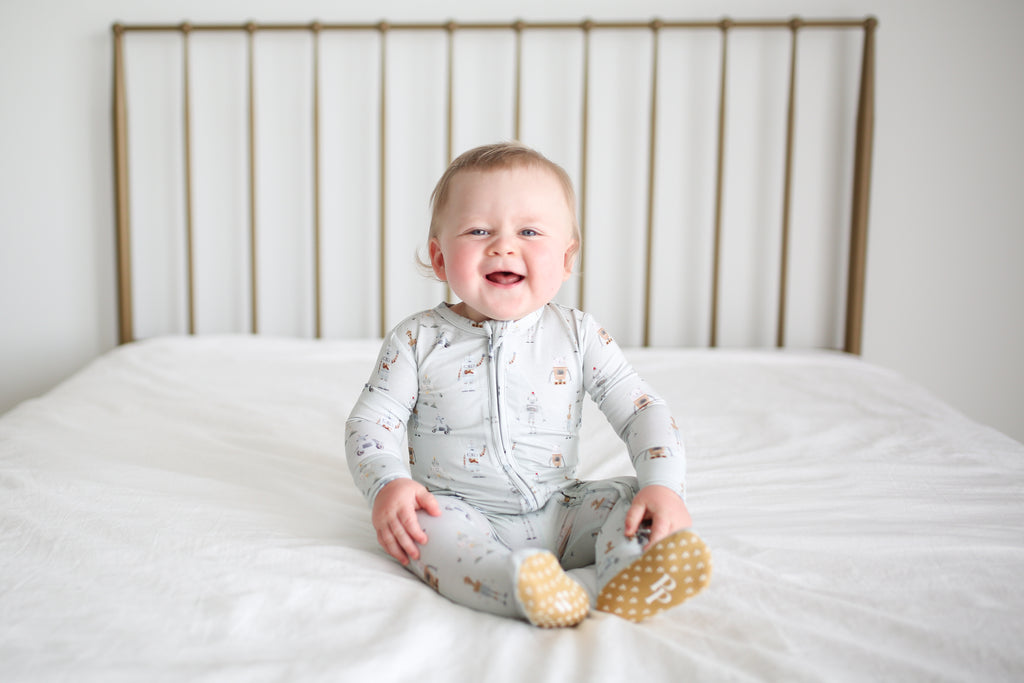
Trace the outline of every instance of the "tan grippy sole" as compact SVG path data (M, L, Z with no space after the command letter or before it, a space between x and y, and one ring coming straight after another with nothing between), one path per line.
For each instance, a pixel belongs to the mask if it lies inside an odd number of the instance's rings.
M531 624L544 628L551 628L575 626L585 619L589 611L589 598L585 590L565 573L555 556L548 552L540 552L529 557L520 564L517 581L517 596Z
M599 593L596 608L635 622L643 620L681 603L700 592L709 583L711 572L711 556L704 542L692 531L683 530L674 533L655 544L611 579Z

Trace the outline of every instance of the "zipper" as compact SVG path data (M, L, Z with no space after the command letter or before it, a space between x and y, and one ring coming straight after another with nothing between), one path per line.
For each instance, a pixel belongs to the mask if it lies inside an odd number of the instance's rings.
M491 322L487 327L488 338L489 394L491 403L492 425L495 440L499 446L496 453L502 467L522 497L531 507L524 507L523 511L536 510L539 506L537 495L527 481L519 472L511 458L512 444L510 440L506 412L503 408L504 402L500 387L499 370L505 335L509 324L506 320L499 323L501 332L498 344L495 346L495 337L498 332Z

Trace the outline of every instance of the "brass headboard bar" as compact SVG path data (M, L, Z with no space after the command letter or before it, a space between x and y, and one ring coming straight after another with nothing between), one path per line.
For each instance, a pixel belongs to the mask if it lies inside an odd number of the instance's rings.
M728 48L728 31L733 25L729 19L724 19L717 25L721 32L721 49L717 139L713 244L712 267L710 333L709 346L713 348L717 346L718 321L720 290L722 218L726 112Z
M514 82L514 139L519 140L521 136L522 100L522 53L523 47L522 36L524 25L523 21L517 21L512 26L515 37L515 52L514 63L515 67Z
M124 60L124 26L114 23L114 87L113 98L115 189L115 204L118 307L118 333L119 343L123 344L134 340L132 288L131 237L130 224L128 153L127 99Z
M248 109L248 138L250 231L250 327L253 334L259 332L258 317L258 278L256 172L257 164L255 139L256 135L254 38L257 29L255 24L250 23L246 26L247 36L247 87Z
M603 21L586 19L582 21L564 21L544 22L519 20L508 22L367 22L357 23L317 22L321 31L351 31L380 30L383 23L387 30L420 30L433 31L446 30L450 27L461 30L538 30L597 29L649 29L652 21ZM744 29L790 29L793 20L739 20L731 19L709 20L677 20L659 19L662 28L711 29L721 29L724 20L728 22L731 28ZM190 24L191 31L311 31L311 23L265 23L247 22L238 24L222 23ZM868 20L862 19L813 19L799 18L802 28L863 28ZM182 24L119 24L122 31L138 32L182 31Z
M580 310L585 310L585 282L586 274L585 257L587 241L586 236L587 214L588 168L589 110L590 64L591 30L594 22L586 21L582 25L583 37L581 115L581 138L579 196L579 214L578 219L581 244L578 249L577 256L579 279L577 298L577 305Z
M376 27L380 34L380 53L379 134L379 240L379 285L380 289L379 310L379 332L381 337L386 336L387 330L386 301L387 286L386 279L386 201L387 197L386 186L386 158L387 144L386 129L387 107L387 42L386 37L391 25L382 21Z
M379 229L380 247L380 334L386 333L387 121L387 31L446 31L448 42L448 94L446 155L449 162L453 155L455 30L513 30L515 39L514 137L521 137L523 32L529 30L581 30L583 34L583 60L580 171L580 232L586 232L589 134L590 38L594 29L653 30L651 111L649 139L643 344L650 344L653 255L658 86L659 34L661 29L710 29L722 32L715 193L710 346L718 346L718 333L728 73L729 30L736 29L790 29L791 47L786 140L777 344L784 346L787 303L789 235L790 231L798 29L864 29L864 39L856 134L844 351L860 353L862 335L867 227L873 135L875 40L876 19L804 19L796 17L786 20L722 20L688 21L663 20L643 21L469 22L387 23L330 23L156 24L114 25L114 101L119 324L120 341L134 340L132 289L130 187L128 171L127 88L124 61L124 33L149 31L182 32L183 41L185 213L187 235L189 332L195 333L195 306L190 54L189 35L196 31L247 31L249 216L251 296L251 331L258 334L257 171L255 77L255 33L262 31L311 31L313 35L313 119L315 299L316 337L322 336L322 289L320 103L321 72L320 35L322 31L376 31L380 33ZM585 251L580 247L579 307L584 307Z
M454 70L455 58L454 35L457 27L453 21L447 25L446 44L446 130L446 152L445 156L446 164L450 164L454 156L453 152L454 126Z
M446 87L447 91L446 100L446 152L445 156L446 167L454 160L454 121L454 72L455 56L454 37L457 26L454 21L447 25L446 47L447 47L446 61L447 82ZM449 283L445 281L444 285L445 295L445 301L452 301L452 293Z
M789 73L783 190L783 201L781 233L779 289L778 298L778 313L776 333L776 345L780 348L784 348L786 326L789 248L792 184L793 149L795 116L795 100L797 65L798 32L801 26L799 18L791 21L790 68Z
M312 54L312 71L313 101L312 105L313 131L312 149L313 167L314 263L314 298L315 332L316 339L322 338L322 258L321 253L322 243L321 210L320 116L321 102L320 77L321 65L320 26L315 22L311 27L313 37Z
M856 130L849 266L844 351L859 355L862 347L863 315L865 288L868 214L869 209L874 120L875 78L875 32L878 22L876 18L870 16L864 23L864 34L860 89Z
M183 136L184 154L186 243L188 320L189 334L195 334L196 330L195 300L194 233L193 188L192 163L192 130L190 60L190 27L187 23L182 25L183 113Z
M648 165L645 246L645 272L643 322L643 343L645 347L650 345L651 317L651 304L653 284L653 270L652 266L653 254L655 171L656 164L659 58L659 37L662 24L657 19L649 24L652 35L651 60L651 89L650 96Z

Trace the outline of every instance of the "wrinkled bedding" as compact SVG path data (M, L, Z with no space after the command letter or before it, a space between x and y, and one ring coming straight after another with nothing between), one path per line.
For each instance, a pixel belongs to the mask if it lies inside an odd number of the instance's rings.
M627 355L672 405L689 450L689 509L715 557L713 582L697 599L639 625L598 613L576 629L547 631L454 606L420 583L377 547L367 507L343 463L343 423L372 367L379 342L224 336L203 338L160 338L118 347L43 397L23 404L0 418L0 674L3 681L257 681L272 680L331 681L868 680L1013 680L1024 676L1024 446L965 417L900 376L843 354L824 352L635 349ZM592 404L583 424L585 478L629 473L629 459Z

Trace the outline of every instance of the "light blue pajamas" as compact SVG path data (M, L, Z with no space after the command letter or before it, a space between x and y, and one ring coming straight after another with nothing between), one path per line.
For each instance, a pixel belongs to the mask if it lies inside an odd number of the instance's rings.
M419 512L419 520L429 539L421 549L421 558L410 563L410 570L452 601L479 610L510 617L525 617L515 598L516 570L523 560L539 550L551 551L571 576L586 589L593 608L599 588L621 568L640 555L645 541L643 534L628 540L624 532L626 512L636 491L636 478L624 478L578 483L566 488L564 496L553 496L541 510L519 515L484 514L459 498L437 495L443 514L438 518ZM596 565L597 572L578 571L592 565Z
M385 339L376 366L346 424L346 451L352 476L371 504L385 483L410 476L436 495L443 511L442 517L418 516L429 539L410 568L426 582L457 603L498 614L522 616L513 589L518 564L539 549L551 550L568 570L596 564L598 585L585 586L592 597L617 567L641 554L642 540L624 538L624 516L638 488L657 483L685 495L685 454L675 423L664 404L630 366L613 340L589 315L552 303L520 320L476 323L452 312L446 303L403 320ZM638 476L589 483L577 480L579 428L585 394L589 393L626 445Z

